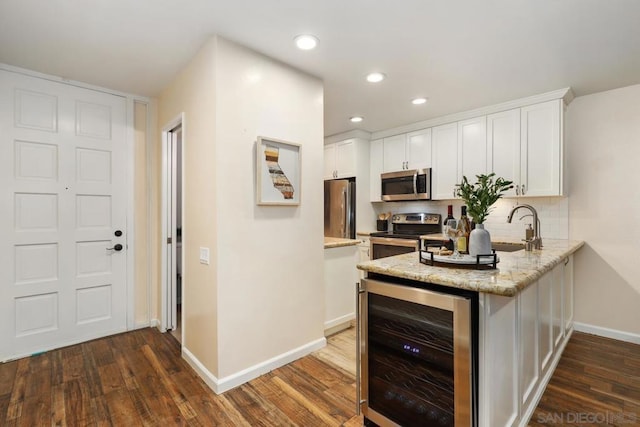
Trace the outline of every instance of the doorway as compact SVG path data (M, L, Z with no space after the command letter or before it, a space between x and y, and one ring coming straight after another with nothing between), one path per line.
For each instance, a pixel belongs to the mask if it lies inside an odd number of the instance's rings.
M182 324L182 297L184 284L183 279L183 239L183 205L182 201L183 185L183 163L182 158L184 138L183 125L183 116L181 115L166 125L163 131L163 240L165 244L163 250L162 309L163 317L161 323L161 331L169 331L178 341L182 342L183 331Z

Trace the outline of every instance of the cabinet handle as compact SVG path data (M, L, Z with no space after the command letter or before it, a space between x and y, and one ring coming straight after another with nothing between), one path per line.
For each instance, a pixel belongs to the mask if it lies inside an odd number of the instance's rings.
M567 257L564 262L565 267L569 262L569 258Z
M518 185L516 185L515 188L516 195L520 195L520 189L519 191L520 186Z
M525 195L525 185L523 184L520 186L522 187L521 190L522 195Z

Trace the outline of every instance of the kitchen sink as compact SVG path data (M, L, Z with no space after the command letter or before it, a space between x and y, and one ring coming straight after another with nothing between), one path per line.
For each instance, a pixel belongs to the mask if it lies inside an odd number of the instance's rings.
M517 251L522 250L525 248L525 244L515 243L492 243L492 248L496 251L509 252L513 252Z

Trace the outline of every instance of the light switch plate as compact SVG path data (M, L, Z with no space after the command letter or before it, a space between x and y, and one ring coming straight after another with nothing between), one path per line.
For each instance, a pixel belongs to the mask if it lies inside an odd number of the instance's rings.
M200 263L202 264L209 265L210 261L210 248L200 247Z

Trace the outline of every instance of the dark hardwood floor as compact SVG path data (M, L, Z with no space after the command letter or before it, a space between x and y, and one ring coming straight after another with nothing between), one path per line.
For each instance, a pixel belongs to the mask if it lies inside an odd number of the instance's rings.
M180 357L180 344L169 334L161 334L155 329L149 328L97 340L0 365L0 426L139 426L193 425L198 426L360 426L362 418L354 417L355 387L355 335L352 329L331 337L326 348L220 395L215 395ZM640 425L640 346L575 332L530 423L534 426L551 425Z

